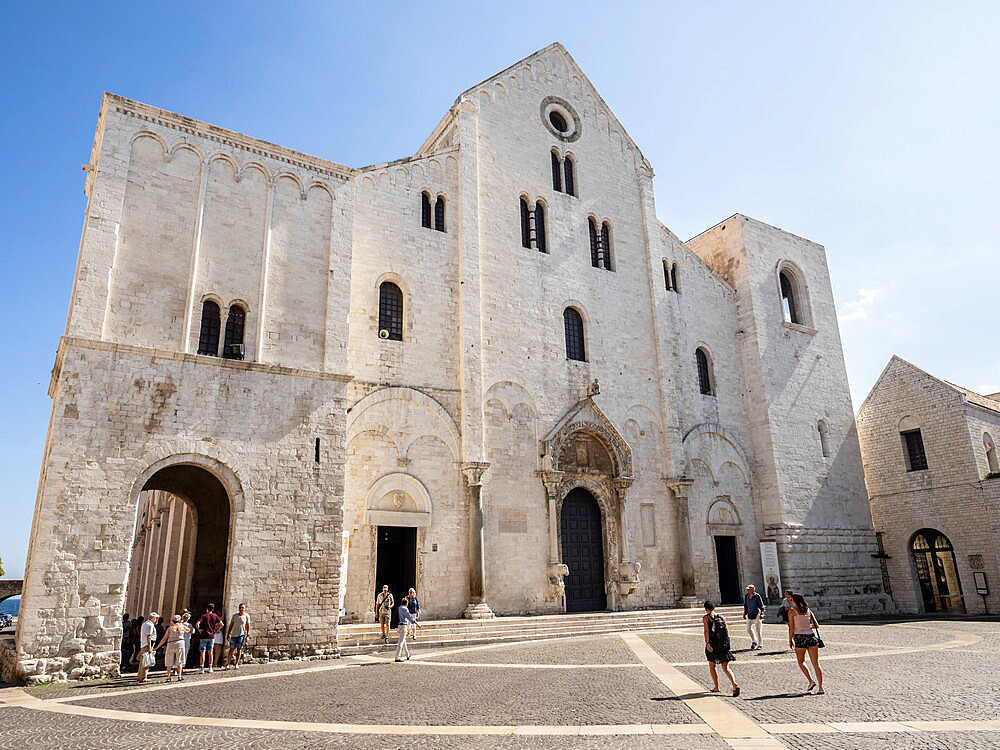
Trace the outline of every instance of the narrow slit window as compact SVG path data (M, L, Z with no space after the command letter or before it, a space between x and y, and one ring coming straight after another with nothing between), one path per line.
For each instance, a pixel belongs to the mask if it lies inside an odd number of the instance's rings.
M427 228L431 228L431 206L430 197L427 192L422 192L421 197L421 217L422 227Z
M600 266L600 259L599 240L597 228L595 220L589 217L588 222L592 267L596 268Z
M445 201L443 196L438 196L435 203L434 210L434 228L436 231L445 232Z
M611 255L611 241L610 226L607 222L603 222L601 229L600 241L603 263L602 267L606 270L612 270Z
M199 341L198 354L213 356L218 356L218 352L221 324L221 317L219 305L211 300L206 300L203 304L203 308Z
M671 277L671 281L672 287L674 292L679 293L681 292L680 288L679 277L679 264L675 261L672 266Z
M575 196L575 168L573 159L567 155L564 160L565 193L572 196Z
M401 341L403 329L403 293L396 284L387 281L380 284L379 311L379 337L391 340Z
M245 319L246 315L244 309L238 305L231 305L225 327L225 334L223 350L223 357L229 359L244 360L244 341Z
M320 464L320 449L321 445L320 442L320 438L317 437L315 440L315 448L314 457L315 463Z
M562 191L561 172L562 170L559 157L555 151L550 152L553 190L560 192Z
M712 380L711 365L707 354L703 348L696 349L696 360L698 380L700 393L704 395L714 395L714 390Z
M570 306L564 310L564 323L567 359L582 361L586 361L584 337L584 326L582 317L578 311Z
M541 202L537 203L534 210L535 238L535 247L539 252L547 253L547 249L545 223L545 207Z
M822 457L830 457L830 451L826 423L821 419L817 424L817 429L819 434L821 449Z
M665 288L668 292L672 290L670 265L665 259L663 262L663 272L664 278Z
M531 245L530 226L530 212L527 201L522 197L520 201L521 237L522 247L530 249Z

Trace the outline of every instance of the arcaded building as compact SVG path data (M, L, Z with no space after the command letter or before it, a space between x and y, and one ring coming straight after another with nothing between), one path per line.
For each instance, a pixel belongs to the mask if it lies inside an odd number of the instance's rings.
M911 613L940 612L979 614L1000 612L1000 473L996 448L1000 438L1000 393L984 396L939 378L894 355L856 415L875 529L881 536L885 554L881 560L890 593L900 611Z
M463 93L412 157L354 169L110 94L103 101L85 186L89 199L68 321L51 381L53 408L28 561L18 639L20 665L28 675L83 676L116 669L120 616L126 603L139 609L248 603L255 617L255 650L272 656L332 653L336 648L335 611L347 622L369 618L375 589L387 582L397 595L414 585L427 618L671 607L705 597L737 602L745 583L761 583L760 540L776 539L783 583L804 591L831 612L869 612L886 607L824 248L812 242L737 213L685 244L657 220L650 164L565 49L555 43ZM139 506L187 529L155 532L158 545L178 544L173 557L152 556Z

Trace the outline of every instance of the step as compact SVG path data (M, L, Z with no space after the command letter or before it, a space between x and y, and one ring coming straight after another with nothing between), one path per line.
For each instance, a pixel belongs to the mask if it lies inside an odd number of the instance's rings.
M422 646L448 647L534 640L629 631L653 631L691 629L701 626L702 609L673 609L607 613L589 613L578 615L556 615L499 617L489 620L439 620L423 622L417 645ZM369 653L394 648L393 639L386 645L380 640L380 627L374 623L342 625L338 630L338 642L342 655ZM717 611L726 616L733 617L743 614L741 607L720 607Z

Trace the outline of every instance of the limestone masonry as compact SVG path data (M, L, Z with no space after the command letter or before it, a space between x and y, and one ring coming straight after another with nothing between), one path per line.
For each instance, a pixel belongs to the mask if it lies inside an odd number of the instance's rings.
M1000 439L1000 394L984 396L939 379L898 357L892 358L856 416L875 528L884 539L883 571L899 610L911 613L942 611L975 614L1000 613L1000 560L996 551L1000 537L1000 475L996 444Z
M463 93L413 157L360 169L346 167L113 95L103 99L85 186L88 204L66 331L60 342L50 388L53 405L35 513L17 636L17 667L32 680L116 673L122 615L189 607L197 616L209 600L228 613L245 600L254 618L253 653L273 657L336 654L336 621L371 621L374 590L388 582L398 598L414 585L426 618L676 606L705 598L737 602L746 583L762 584L760 539L776 539L782 584L801 590L829 614L881 611L892 605L884 593L825 253L822 246L738 214L684 244L656 219L651 166L566 50L555 43Z

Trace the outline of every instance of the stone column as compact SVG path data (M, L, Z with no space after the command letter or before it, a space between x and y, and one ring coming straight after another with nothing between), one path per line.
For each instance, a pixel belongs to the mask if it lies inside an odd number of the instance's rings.
M633 478L617 478L612 481L618 508L618 522L621 541L621 558L618 568L619 579L618 584L620 596L627 596L634 592L638 587L641 564L631 559L631 555L626 512L626 499L627 491L633 482Z
M668 487L672 492L676 500L676 525L678 532L678 544L681 569L682 593L679 604L684 607L696 607L700 604L695 594L695 588L690 531L690 525L688 501L688 491L694 480L681 477L664 480Z
M540 471L539 475L545 487L548 509L549 535L549 545L550 551L547 572L549 582L554 588L551 598L562 600L565 594L564 578L569 574L568 566L561 562L561 553L559 542L556 507L558 487L565 476L564 472L554 471Z
M470 499L470 602L463 613L463 617L470 619L491 619L494 615L487 603L487 594L485 574L484 535L484 521L481 488L482 476L490 465L485 462L463 462L460 467L467 481Z

